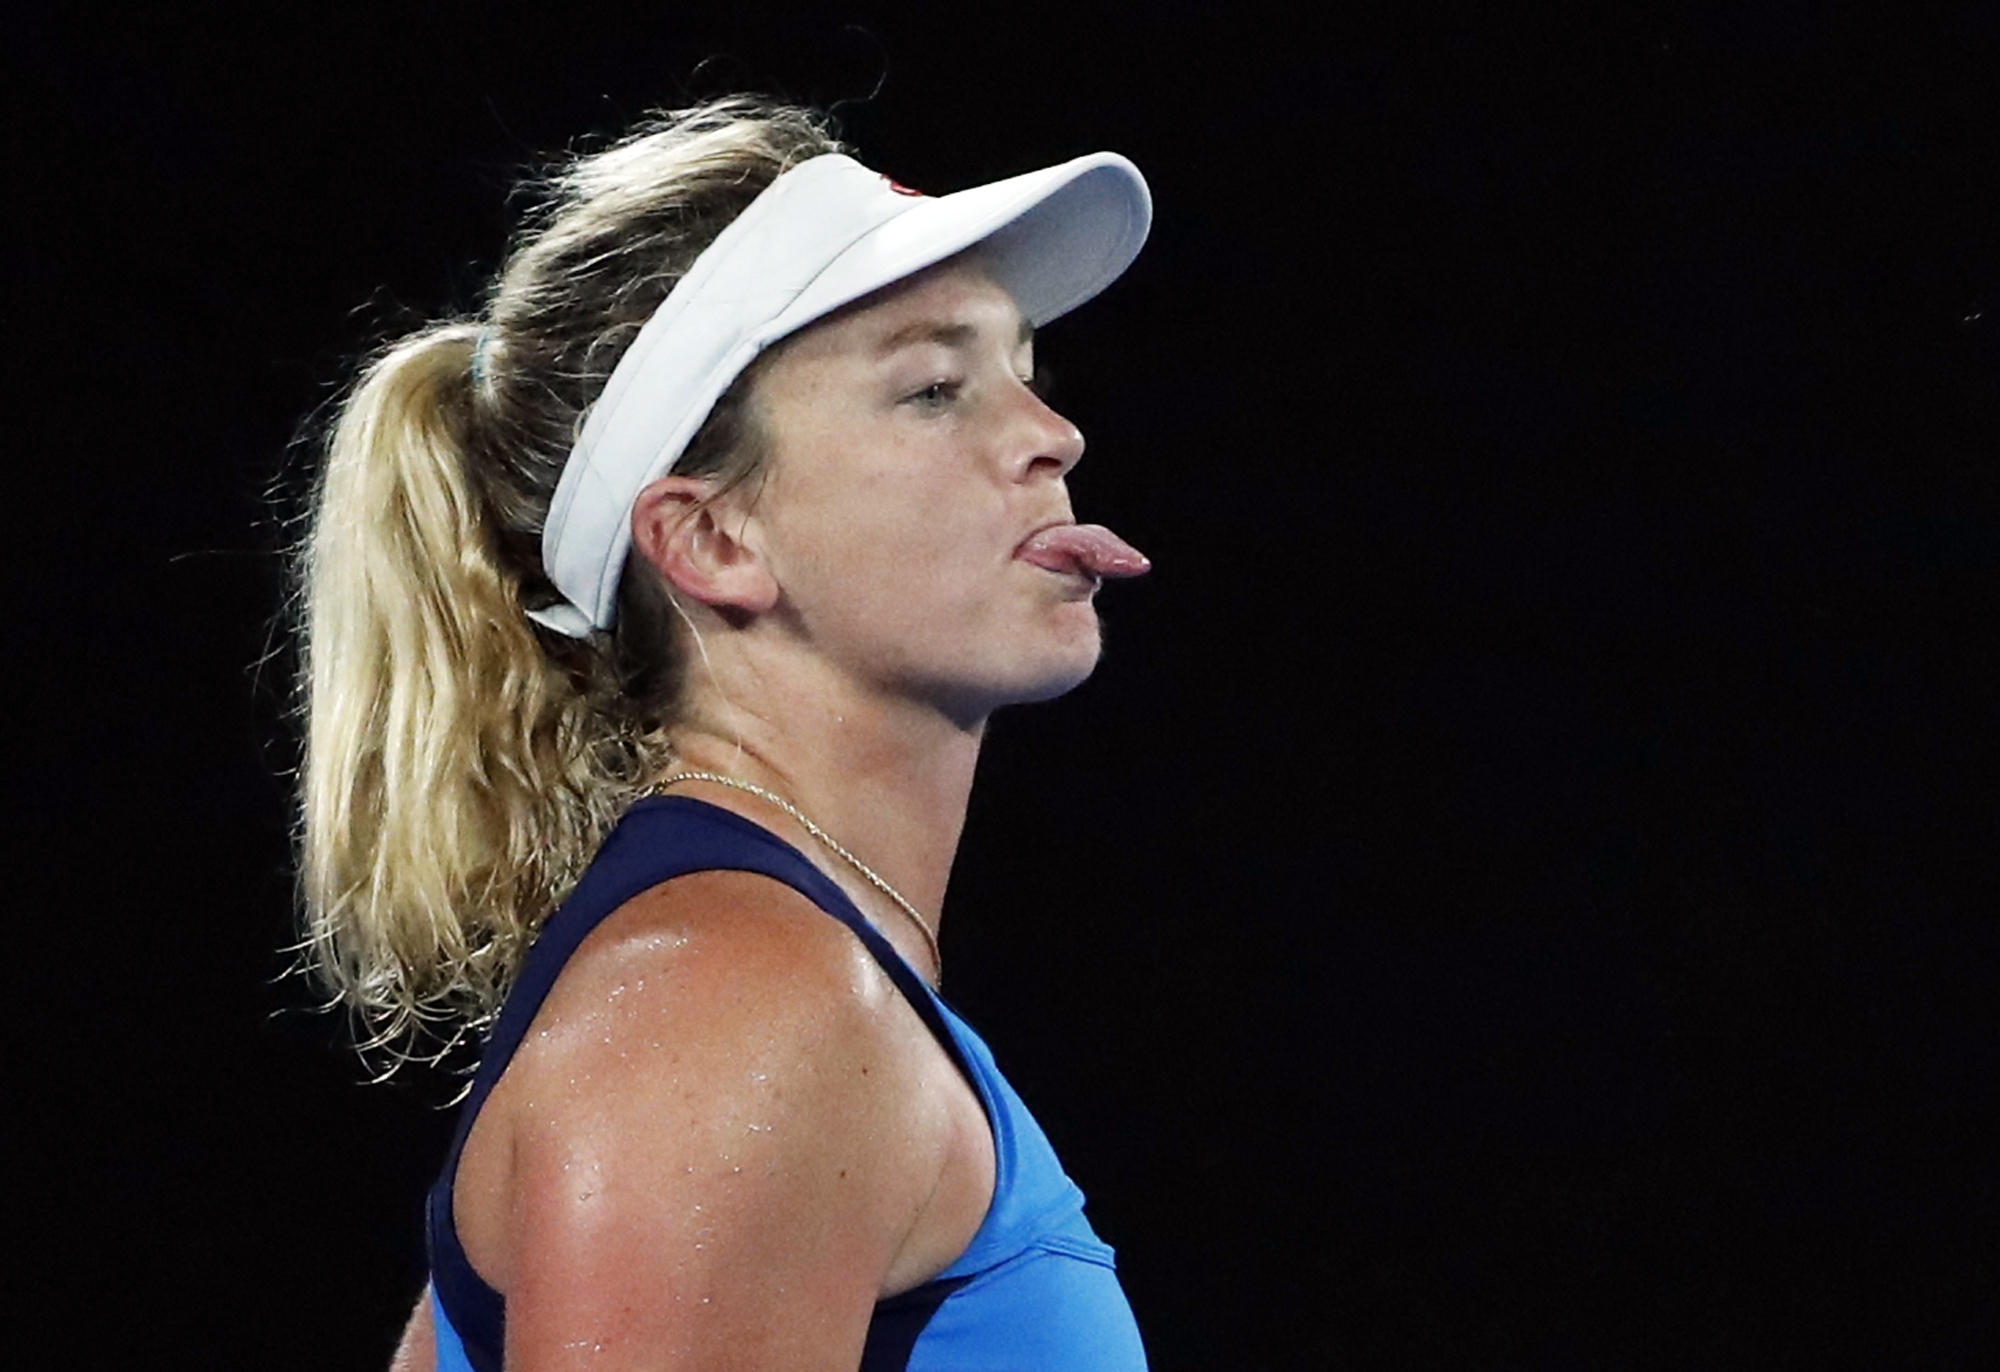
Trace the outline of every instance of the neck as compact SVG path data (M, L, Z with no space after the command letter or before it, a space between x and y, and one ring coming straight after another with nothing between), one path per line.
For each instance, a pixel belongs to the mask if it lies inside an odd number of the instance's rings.
M775 672L766 668L725 690L712 680L696 691L683 725L674 731L675 771L709 771L770 790L789 801L908 900L935 934L939 931L950 871L961 834L984 724L966 727L920 704L863 690L824 671L805 671L816 680L792 680L801 672ZM796 821L769 803L735 790L693 782L683 789L755 821L791 840L868 914L913 965L924 967L930 960L923 936L892 901L802 831Z

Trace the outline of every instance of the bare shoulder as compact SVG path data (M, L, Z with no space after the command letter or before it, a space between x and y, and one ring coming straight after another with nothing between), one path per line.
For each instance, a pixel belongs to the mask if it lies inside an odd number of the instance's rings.
M571 958L507 1071L514 1103L532 1093L537 1109L523 1125L574 1128L578 1108L595 1116L606 1110L656 1121L669 1099L677 1131L724 1124L745 1110L775 1112L864 1105L872 1087L894 1087L893 1066L912 1044L912 1017L892 983L849 931L791 888L752 873L704 872L682 877L637 896L605 920Z
M953 1153L954 1113L932 1079L939 1055L917 1017L851 933L789 887L750 873L708 872L685 876L634 898L595 929L566 967L474 1129L487 1135L479 1164L469 1143L457 1199L461 1233L474 1264L507 1297L509 1353L589 1342L657 1352L660 1341L727 1342L740 1353L764 1340L775 1367L802 1351L858 1356L868 1317Z
M586 1145L597 1156L637 1154L654 1164L739 1166L742 1158L807 1147L823 1152L849 1121L903 1110L914 1049L926 1047L895 987L849 931L791 888L752 873L702 872L677 879L638 896L602 922L566 966L494 1096L511 1121L517 1160L545 1151L565 1159Z
M537 1019L529 1043L594 1056L601 1038L591 1031L632 1023L698 1028L702 1038L723 1037L752 1022L771 1028L804 1017L820 1017L822 1031L834 1029L823 1017L834 1013L851 1028L864 1029L897 999L893 986L852 934L796 890L753 873L712 871L691 874L643 892L604 920L572 957Z

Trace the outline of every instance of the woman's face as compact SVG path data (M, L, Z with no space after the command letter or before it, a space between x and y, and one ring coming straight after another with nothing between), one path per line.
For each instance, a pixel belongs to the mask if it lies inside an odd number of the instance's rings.
M1052 697L1080 683L1096 664L1100 643L1092 576L1036 566L1019 556L1024 541L1045 527L1073 519L1064 477L1083 452L1082 435L1033 390L1033 339L1011 297L971 259L959 257L890 287L792 337L760 377L755 394L758 427L772 446L771 468L751 512L782 594L777 612L790 631L866 688L931 702L962 723L976 723L1000 705Z

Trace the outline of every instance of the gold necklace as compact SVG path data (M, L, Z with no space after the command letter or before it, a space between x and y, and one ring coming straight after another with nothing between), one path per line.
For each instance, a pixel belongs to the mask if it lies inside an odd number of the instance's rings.
M883 878L785 798L767 789L721 774L702 771L680 771L672 774L650 787L647 794L663 794L669 787L685 781L702 781L752 794L777 807L796 821L815 839L848 864L869 883L891 899L922 934L940 985L942 976L941 952L936 934L911 903Z

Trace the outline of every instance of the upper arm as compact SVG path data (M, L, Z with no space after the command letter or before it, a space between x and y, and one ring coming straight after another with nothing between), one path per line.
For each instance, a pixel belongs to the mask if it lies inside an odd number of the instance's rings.
M884 1275L936 1180L941 1149L869 977L872 969L844 931L809 906L802 922L785 903L804 899L771 883L709 873L668 900L708 897L701 919L680 923L673 908L633 914L624 935L571 971L552 1027L531 1039L530 1092L514 1098L506 1360L512 1369L589 1368L855 1368ZM716 909L717 892L740 908Z

